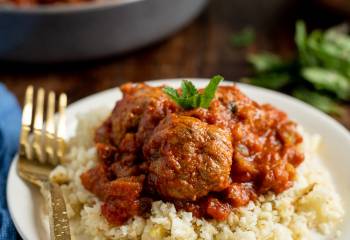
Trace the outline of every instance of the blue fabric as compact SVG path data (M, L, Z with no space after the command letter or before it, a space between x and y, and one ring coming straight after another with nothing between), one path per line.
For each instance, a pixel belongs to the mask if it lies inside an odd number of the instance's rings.
M9 167L11 163L13 157L17 151L18 147L19 138L21 122L21 111L17 101L15 97L8 91L4 85L0 83L0 240L14 240L17 238L17 234L9 214L6 201L6 183Z

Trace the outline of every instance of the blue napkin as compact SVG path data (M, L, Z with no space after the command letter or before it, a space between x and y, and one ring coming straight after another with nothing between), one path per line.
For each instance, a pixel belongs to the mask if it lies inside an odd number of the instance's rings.
M17 151L18 147L19 138L21 123L21 111L17 101L15 97L8 91L4 85L0 83L0 240L14 240L17 238L17 234L13 224L10 217L7 206L6 197L6 183L9 167L13 157Z

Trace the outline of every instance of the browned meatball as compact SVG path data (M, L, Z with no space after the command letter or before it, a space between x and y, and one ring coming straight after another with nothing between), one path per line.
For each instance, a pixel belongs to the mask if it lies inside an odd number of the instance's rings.
M242 183L254 183L255 190L260 193L264 193L271 190L277 193L282 192L291 186L293 182L295 173L295 168L303 161L304 157L298 146L302 141L301 135L297 132L295 123L289 120L285 113L268 104L261 105L249 98L235 86L224 86L218 88L215 99L211 103L209 109L198 108L188 111L183 114L201 119L202 121L222 127L231 129L232 142L234 147L231 177L233 182ZM235 199L235 201L244 202L244 193L241 200Z
M220 191L228 187L230 180L230 175L233 153L230 133L216 126L207 124L196 118L174 114L171 114L161 121L157 128L154 131L148 142L144 146L143 151L146 159L149 160L149 169L148 182L151 187L153 186L160 195L165 198L184 200L195 200L206 195L210 192L215 191Z
M113 144L118 146L124 137L126 133L135 133L139 145L142 145L144 141L157 125L168 113L175 112L179 107L163 93L162 88L156 88L143 84L130 84L132 83L121 86L124 97L119 101L118 101L109 119L110 123L108 126L108 120L97 132L105 132L108 127L110 128L110 138Z

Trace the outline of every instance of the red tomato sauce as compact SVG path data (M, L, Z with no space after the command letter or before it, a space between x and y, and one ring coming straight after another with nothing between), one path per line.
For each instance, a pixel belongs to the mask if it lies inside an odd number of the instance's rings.
M219 87L209 109L200 108L189 110L183 109L165 95L160 87L153 87L143 84L126 84L121 87L123 98L118 102L110 115L100 127L96 129L95 140L99 160L97 166L82 174L81 181L85 188L96 195L103 203L101 210L102 214L111 224L120 225L135 215L142 215L149 212L153 200L161 200L173 203L177 208L192 212L194 216L219 220L225 220L233 208L243 206L261 194L271 191L278 194L292 186L295 175L295 169L305 158L300 149L302 138L296 129L296 124L289 119L285 113L268 104L261 105L248 98L235 86Z

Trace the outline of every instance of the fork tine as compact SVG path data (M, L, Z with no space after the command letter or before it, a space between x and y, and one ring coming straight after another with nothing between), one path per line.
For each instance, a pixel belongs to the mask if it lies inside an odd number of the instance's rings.
M28 139L31 127L32 120L33 104L33 95L34 89L31 85L27 87L25 94L25 98L23 110L22 115L22 123L20 141L20 151L19 151L21 156L26 156L28 159L32 159L30 148L30 143L29 145Z
M57 158L58 161L62 161L63 156L65 151L65 143L64 141L66 129L65 128L65 122L66 120L65 111L67 104L67 97L65 93L61 93L59 97L59 104L58 108L59 114L57 128L56 132L57 148L56 154Z
M43 116L44 100L45 92L43 88L39 88L37 95L36 101L36 105L34 122L34 126L33 133L34 133L33 148L35 156L35 158L39 160L40 162L44 162L45 160L43 153Z
M55 110L55 93L52 91L50 91L48 96L47 109L46 115L45 134L45 146L46 158L50 163L54 164L55 162L55 156L54 152L55 148L55 143L54 139L55 133L54 114Z

